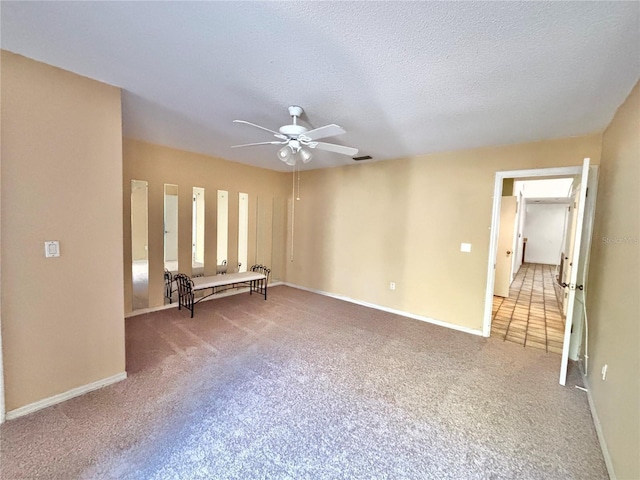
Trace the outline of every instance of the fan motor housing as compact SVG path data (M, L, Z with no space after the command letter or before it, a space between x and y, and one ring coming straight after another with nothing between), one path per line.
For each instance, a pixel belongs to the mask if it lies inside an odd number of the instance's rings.
M296 137L308 131L308 129L303 126L299 125L286 125L279 128L280 133L292 137Z
M293 105L295 106L292 106L288 107L289 115L295 117L300 117L303 112L303 111L302 107Z

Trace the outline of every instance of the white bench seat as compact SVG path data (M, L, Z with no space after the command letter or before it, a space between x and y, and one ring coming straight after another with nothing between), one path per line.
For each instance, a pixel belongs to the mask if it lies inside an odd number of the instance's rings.
M247 272L243 272L202 277L198 277L192 278L193 286L194 291L201 290L249 282L258 280L262 280L266 278L265 274L249 271Z
M177 283L178 297L178 307L180 310L183 306L191 311L191 316L193 319L195 304L215 294L228 289L243 286L249 287L249 293L257 293L263 296L266 301L267 297L267 289L270 273L270 269L262 265L253 265L250 270L251 271L191 278L184 274L177 274L172 279ZM202 291L211 289L211 292L195 300L194 293L197 291Z

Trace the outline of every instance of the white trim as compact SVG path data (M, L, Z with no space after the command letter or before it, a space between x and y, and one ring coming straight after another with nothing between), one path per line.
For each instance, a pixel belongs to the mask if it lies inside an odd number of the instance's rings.
M499 228L495 227L499 226L500 212L500 201L502 194L502 186L504 178L520 178L543 177L566 176L582 174L582 166L576 166L574 167L561 167L523 170L501 171L496 172L493 197L492 220L491 219L489 253L485 302L485 307L482 331L483 337L490 337L492 307L494 287L495 273L494 267L496 260Z
M367 307L406 317L459 331L473 335L482 336L482 331L465 327L450 323L437 320L427 317L379 305L350 298L345 296L332 293L286 282L280 282L280 284L299 289L345 301Z
M149 313L175 308L178 306L177 300L171 304L162 305L148 308L135 310L131 312L125 313L125 318L133 317ZM241 288L236 290L230 290L222 292L204 299L201 301L208 301L214 299L244 293L246 293L250 290L247 288ZM284 282L278 281L268 284L268 288L275 286L282 285Z
M588 401L592 417L597 435L610 479L615 480L617 479L614 468L612 459L609 452L599 419L591 392L590 382L586 376L582 375L583 381L586 388Z
M125 318L135 317L136 316L154 312L159 311L165 310L178 307L177 300L175 303L141 309L134 310L125 314Z
M0 424L4 423L6 419L5 404L5 397L4 372L3 355L1 327L2 323L0 316Z
M121 373L78 387L71 389L66 392L49 397L10 411L6 413L6 419L11 420L34 412L84 394L118 382L127 378L127 372L121 372Z

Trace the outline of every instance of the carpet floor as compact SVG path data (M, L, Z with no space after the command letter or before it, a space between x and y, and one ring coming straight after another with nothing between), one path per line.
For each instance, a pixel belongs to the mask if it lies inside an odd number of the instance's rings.
M405 479L606 479L607 474L585 393L573 387L582 381L576 369L571 369L567 388L558 385L560 356L498 340L478 337L280 285L269 290L269 299L241 294L198 304L194 320L183 310L172 309L130 318L126 320L127 380L1 425L0 430L1 478L6 479Z

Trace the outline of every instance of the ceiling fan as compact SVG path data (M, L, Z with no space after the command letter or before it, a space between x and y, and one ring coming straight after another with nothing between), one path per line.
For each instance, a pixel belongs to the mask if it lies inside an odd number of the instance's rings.
M243 120L234 120L234 123L243 123L272 133L278 140L238 145L231 146L231 148L265 145L284 145L277 153L277 157L288 165L292 166L296 164L298 158L305 164L311 160L312 154L308 149L318 149L351 156L358 154L358 149L341 145L317 141L317 140L347 133L342 127L332 124L310 130L303 126L298 124L298 120L304 109L298 106L290 106L288 110L292 120L291 124L280 127L278 132Z

